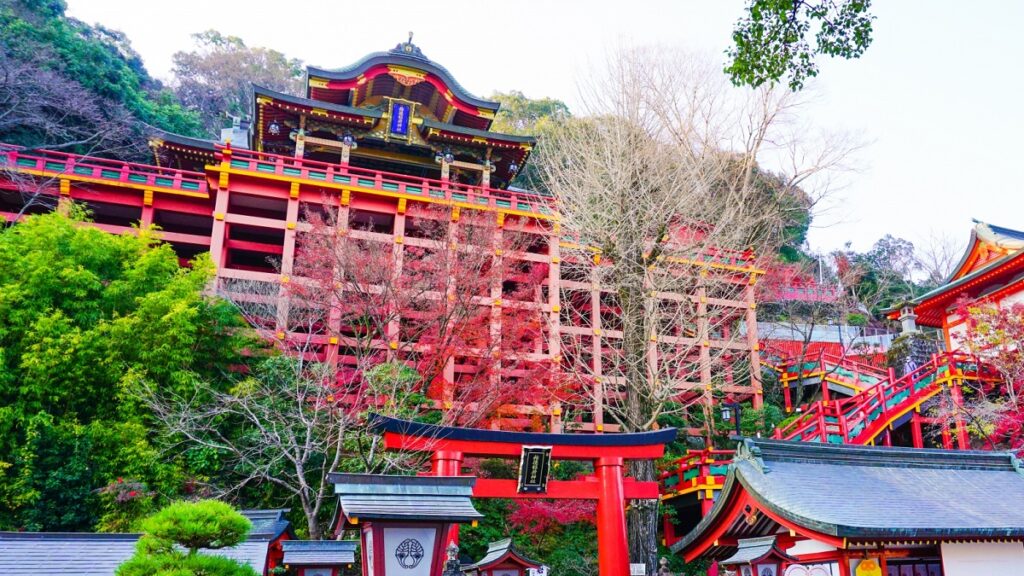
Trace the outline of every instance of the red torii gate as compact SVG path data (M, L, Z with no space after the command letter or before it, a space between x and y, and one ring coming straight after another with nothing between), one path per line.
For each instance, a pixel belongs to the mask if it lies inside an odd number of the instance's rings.
M624 576L629 574L629 562L624 501L631 499L658 499L658 482L642 482L624 477L623 468L626 460L661 458L665 445L676 438L676 429L670 428L652 432L600 435L510 432L438 426L372 415L371 427L384 433L385 447L389 449L432 453L432 474L438 476L459 476L464 459L468 457L522 457L525 447L550 450L550 459L592 461L596 475L572 481L545 480L542 492L523 492L516 480L478 478L473 489L473 497L492 498L588 499L597 501L598 560L600 576Z

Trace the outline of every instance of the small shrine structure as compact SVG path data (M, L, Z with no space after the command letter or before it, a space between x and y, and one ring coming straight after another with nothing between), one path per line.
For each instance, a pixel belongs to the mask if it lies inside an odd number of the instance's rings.
M523 555L515 547L510 537L489 544L486 554L479 561L469 564L462 564L461 569L466 576L527 576L528 570L541 568L542 564Z

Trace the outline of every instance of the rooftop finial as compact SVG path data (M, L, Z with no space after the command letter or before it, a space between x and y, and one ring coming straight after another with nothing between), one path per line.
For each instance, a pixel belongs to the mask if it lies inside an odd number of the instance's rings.
M427 58L422 53L419 47L418 47L412 43L414 32L410 30L407 42L399 43L389 52L396 54L400 54L425 59Z

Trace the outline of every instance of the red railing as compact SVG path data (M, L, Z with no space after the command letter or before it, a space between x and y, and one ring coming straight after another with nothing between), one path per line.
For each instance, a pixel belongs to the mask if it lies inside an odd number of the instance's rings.
M337 164L234 148L226 155L227 148L218 146L217 158L222 161L228 155L231 168L257 173L287 176L311 181L355 186L437 200L467 204L486 209L511 210L554 216L553 203L540 195L523 193L387 172L358 168L342 164Z
M31 171L43 176L76 178L86 178L103 181L115 182L156 189L169 189L196 196L206 196L208 192L206 177L201 173L66 153L46 150L27 150L15 146L0 144L0 167L16 171Z
M841 295L841 290L833 286L828 286L817 285L813 286L784 286L769 288L767 295L768 300L810 302L834 302L838 300Z

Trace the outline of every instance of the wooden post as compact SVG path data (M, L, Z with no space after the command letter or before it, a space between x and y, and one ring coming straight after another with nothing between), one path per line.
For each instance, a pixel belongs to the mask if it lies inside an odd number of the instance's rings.
M911 427L913 447L916 448L923 448L922 419L920 413L915 410L911 417Z
M745 290L747 334L747 343L750 350L750 377L754 392L752 403L753 409L761 409L763 402L763 389L757 327L756 302L754 285L755 277L752 275Z
M623 483L623 459L619 457L602 457L594 462L595 473L600 485L600 494L597 505L598 555L599 576L624 576L629 574L629 559L628 555Z

